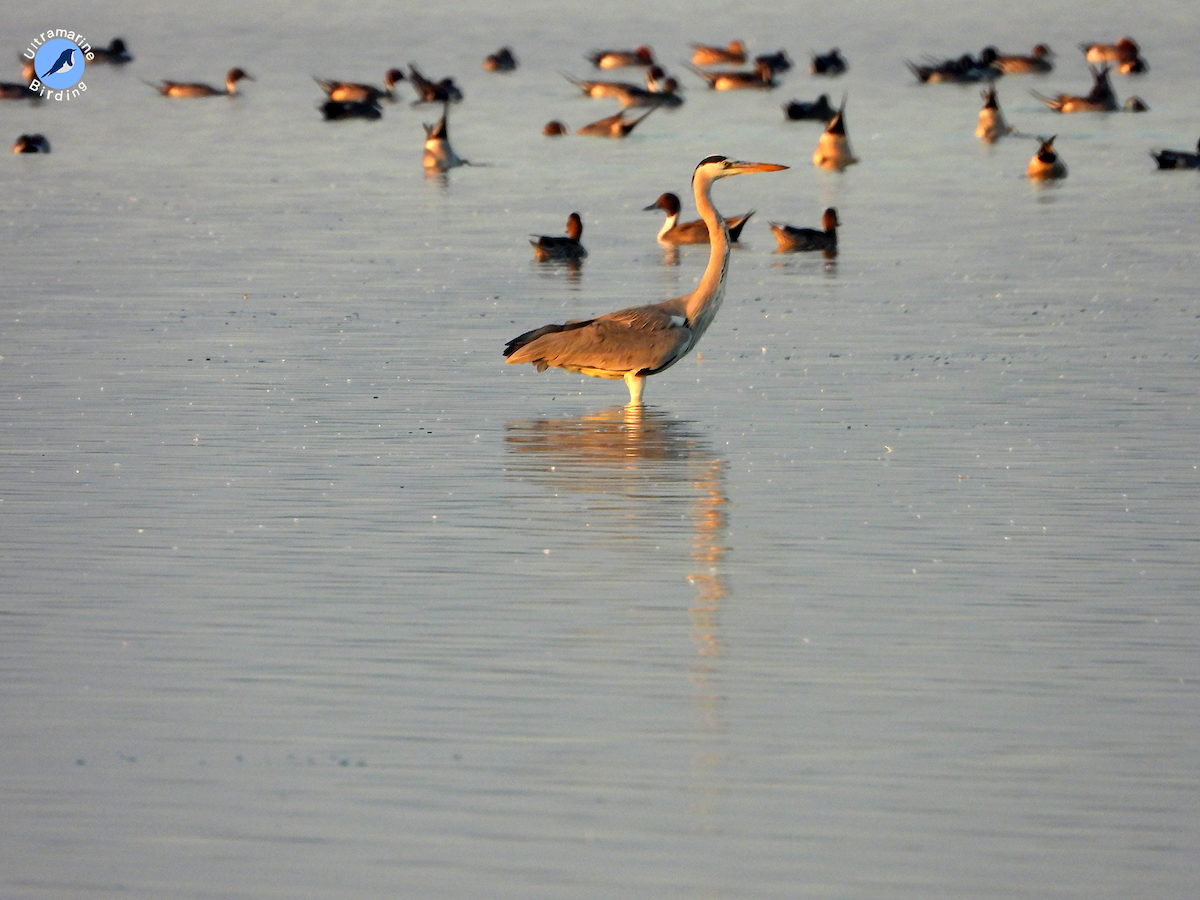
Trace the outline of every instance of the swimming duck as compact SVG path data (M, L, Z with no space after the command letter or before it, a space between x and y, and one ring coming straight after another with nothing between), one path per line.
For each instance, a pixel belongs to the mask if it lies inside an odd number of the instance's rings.
M448 136L448 104L443 104L443 114L436 124L423 124L426 135L423 158L423 165L428 174L443 173L454 167L469 165L468 161L457 156L451 147Z
M482 65L484 70L490 72L511 72L517 68L517 60L511 48L506 46L485 57Z
M834 77L844 74L848 69L848 62L841 56L839 48L834 48L824 55L813 54L811 58L810 71L811 75L821 75Z
M36 153L51 153L50 144L44 135L39 134L23 134L16 140L11 151L15 154Z
M848 166L859 162L851 150L845 128L844 117L845 99L843 103L820 137L813 159L814 165L825 169L841 171Z
M256 80L242 69L236 67L229 70L226 76L226 83L224 91L203 83L183 83L163 80L160 84L149 84L165 96L179 98L198 98L214 96L234 96L238 93L237 88L237 82L243 79Z
M566 136L568 133L567 126L559 120L552 120L545 125L542 131L543 136L555 136L553 137Z
M772 89L778 85L774 78L774 71L767 63L757 63L753 71L724 71L708 72L692 66L688 66L694 73L703 78L711 89L718 90Z
M1190 169L1200 168L1200 142L1198 142L1196 153L1186 151L1165 149L1149 152L1154 159L1159 169Z
M329 99L319 107L325 120L330 121L358 118L370 120L379 120L382 116L382 110L377 103L370 101L340 100Z
M676 194L669 192L660 195L654 203L644 208L644 212L660 209L666 213L666 219L657 236L659 242L670 245L693 244L710 244L710 238L707 225L702 219L678 224L677 220L681 209L680 199ZM725 222L729 232L731 242L737 242L746 223L753 214L754 209L745 214L726 218Z
M595 99L610 98L618 100L624 108L655 106L679 107L683 102L683 98L677 93L678 85L673 78L669 78L654 82L661 87L657 91L626 82L578 80L566 73L562 73L568 80L581 89L584 94Z
M783 107L787 118L791 120L807 120L820 121L828 123L837 113L837 109L830 104L828 94L822 94L815 102L807 102L796 100L790 102Z
M692 44L693 51L692 64L698 66L706 66L722 64L732 64L739 65L745 62L747 55L746 47L741 40L733 40L726 48L699 44Z
M924 64L905 63L921 83L977 83L981 81L989 81L1001 76L1003 72L994 64L1000 55L995 48L988 46L982 52L978 59L967 53L956 59L937 60L927 56Z
M413 63L409 63L410 71L409 79L418 96L418 100L413 102L415 106L424 103L457 103L463 99L462 92L450 77L434 82L424 76Z
M1001 54L994 60L993 65L1005 74L1049 73L1053 68L1052 58L1054 54L1046 44L1039 44L1032 48L1031 54L1027 56L1021 55Z
M30 89L29 83L0 82L0 100L23 100L27 99L36 101L40 99L38 93Z
M581 243L583 228L582 220L578 212L574 212L569 215L566 226L566 236L532 235L538 239L530 242L534 250L535 259L540 262L583 259L588 255L586 250Z
M825 251L830 255L837 255L837 228L840 223L835 208L830 207L825 210L822 217L822 230L807 228L798 228L780 223L769 223L778 243L777 252L797 251L801 252L816 251Z
M1140 55L1140 48L1134 40L1128 37L1123 37L1114 44L1079 44L1088 63L1117 63L1119 74L1141 74L1148 71L1148 65Z
M584 126L577 130L577 135L617 138L624 138L642 121L657 109L656 105L635 119L626 120L624 111L589 124Z
M779 74L787 71L791 69L792 63L785 50L782 49L776 53L760 55L755 58L756 67L761 64L768 66L774 74Z
M1127 99L1123 105L1124 110L1128 112L1146 112L1150 111L1150 106L1141 98L1136 96L1132 96Z
M653 52L648 46L640 46L633 50L611 50L593 51L585 56L596 68L606 69L639 66L649 66L655 63Z
M981 93L984 103L979 115L978 125L975 134L982 141L989 144L994 143L1001 137L1014 131L1005 121L999 105L994 84Z
M326 80L315 78L317 83L326 94L331 101L377 104L382 100L394 101L395 97L393 90L394 86L405 78L403 71L394 68L387 71L384 78L384 88L366 84Z
M129 52L123 39L118 37L112 39L107 48L97 47L91 47L92 59L87 61L87 65L105 64L118 65L130 62L134 59Z
M1081 96L1061 94L1053 98L1047 97L1031 90L1031 94L1053 110L1062 113L1089 112L1113 112L1119 109L1118 101L1108 78L1109 66L1105 65L1098 69L1089 65L1095 82L1090 93L1085 96Z
M1027 169L1027 174L1030 179L1037 180L1044 180L1061 179L1067 177L1067 168L1052 146L1056 136L1053 136L1047 140L1043 140L1038 151L1032 158Z

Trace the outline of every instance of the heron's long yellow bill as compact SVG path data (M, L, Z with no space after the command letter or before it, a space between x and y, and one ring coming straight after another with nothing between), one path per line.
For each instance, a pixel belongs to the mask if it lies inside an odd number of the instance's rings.
M768 172L786 170L789 166L776 164L738 161L732 165L741 173L745 173Z

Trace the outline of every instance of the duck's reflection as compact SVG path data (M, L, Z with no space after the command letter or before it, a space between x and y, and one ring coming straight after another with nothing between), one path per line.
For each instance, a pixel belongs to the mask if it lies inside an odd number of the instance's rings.
M697 655L688 671L699 742L692 759L694 801L692 807L698 829L708 830L717 789L716 769L722 756L713 739L725 731L720 708L719 661L723 654L719 608L729 589L721 566L727 547L726 462L717 456L693 424L647 407L617 407L576 417L509 422L505 439L512 475L539 483L556 493L573 493L602 496L604 502L590 511L613 514L620 529L632 524L644 540L656 545L656 536L678 533L681 517L690 525L691 545L686 569L695 593L688 610L690 635Z

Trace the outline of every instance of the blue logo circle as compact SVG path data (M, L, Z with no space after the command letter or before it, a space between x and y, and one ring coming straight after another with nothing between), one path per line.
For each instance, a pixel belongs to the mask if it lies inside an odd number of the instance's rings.
M85 54L75 42L62 38L55 38L46 42L37 50L34 61L35 75L48 88L61 90L73 87L82 79L85 67Z

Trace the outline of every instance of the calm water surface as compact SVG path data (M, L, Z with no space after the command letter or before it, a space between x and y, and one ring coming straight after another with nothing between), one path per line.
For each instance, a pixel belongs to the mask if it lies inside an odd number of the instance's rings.
M1070 898L1193 898L1200 879L1198 318L1196 172L1154 173L1148 148L1193 146L1200 129L1195 10L1179 1L1140 10L1064 1L996 11L950 3L849 4L782 15L777 4L609 4L568 14L559 4L353 4L109 5L14 10L2 27L11 54L51 24L80 28L96 43L122 34L138 58L124 70L89 69L87 98L71 104L3 104L4 136L45 131L55 152L3 161L4 284L0 289L0 803L0 895L13 898ZM685 194L694 164L711 153L790 164L790 171L716 186L725 213L758 210L733 258L728 301L695 355L649 383L643 412L625 412L623 384L502 365L503 341L530 327L686 293L700 275L707 251L662 255L646 205L665 189ZM1054 74L1001 80L1008 119L1027 134L1054 134L1071 176L1044 189L1024 180L1031 140L976 143L977 89L915 85L902 61L998 46L1019 53L1044 40L1059 53ZM321 123L311 74L368 80L408 61L460 82L467 99L450 113L455 149L479 165L428 181L420 170L422 127L437 111L395 104L379 123ZM650 43L689 88L681 111L655 113L625 142L539 137L550 117L577 127L614 109L579 97L558 73L584 74L587 49ZM1026 92L1085 92L1091 82L1075 43L1138 37L1152 71L1114 86L1147 99L1150 114L1055 117ZM689 42L736 38L758 53L785 47L800 65L770 94L710 94L680 66ZM818 128L782 120L781 103L848 93L848 130L861 164L838 176L811 167ZM768 220L813 226L829 204L843 220L839 260L775 255ZM533 264L526 233L559 233L570 210L583 212L590 256L577 273ZM217 80L233 64L256 75L236 101L169 102L141 83L162 78ZM803 71L808 52L835 46L851 60L850 74L830 84ZM482 73L481 57L508 42L523 64L509 77Z

